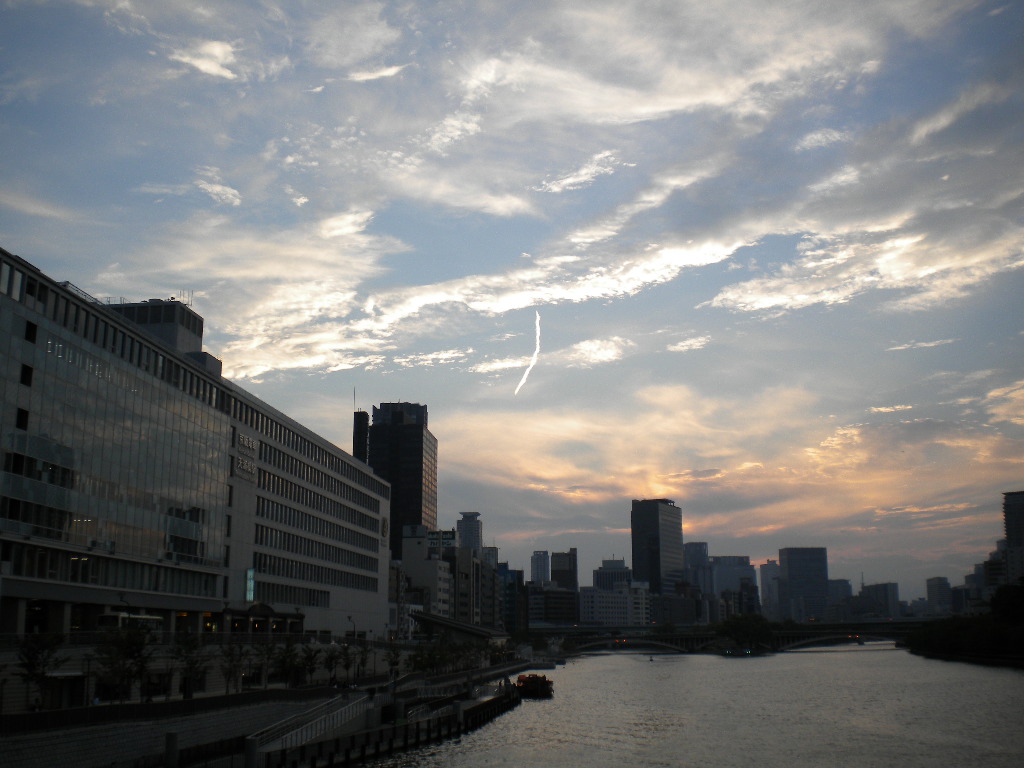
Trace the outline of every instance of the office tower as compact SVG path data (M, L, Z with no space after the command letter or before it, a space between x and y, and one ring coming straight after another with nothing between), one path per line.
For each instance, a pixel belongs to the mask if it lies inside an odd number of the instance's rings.
M889 582L870 585L862 585L859 594L859 609L862 615L884 618L899 618L899 592L897 583Z
M610 591L623 584L628 585L632 578L632 570L625 565L624 559L602 560L601 567L593 571L593 587L605 591Z
M777 561L769 559L759 567L759 578L762 607L762 614L771 621L777 621L781 620L779 609L779 590L780 568Z
M349 615L362 632L384 630L387 609L388 559L381 536L389 514L387 484L333 444L222 377L220 362L202 350L203 318L182 302L161 299L114 305L101 302L67 283L56 283L27 262L0 249L0 433L3 437L0 483L0 630L2 634L94 632L125 614L141 615L164 632L341 634L350 629Z
M780 549L779 554L780 580L779 600L782 618L797 621L819 621L825 618L828 594L828 579L827 550L823 547L796 547Z
M477 550L481 550L483 546L482 523L480 520L480 513L476 512L461 512L462 518L456 522L456 527L459 537L459 546Z
M1024 491L1004 493L1003 508L1005 538L1009 547L1024 547Z
M401 559L403 527L409 525L423 525L429 530L437 530L437 440L429 430L427 405L401 402L396 403L383 403L378 407L374 407L368 442L368 463L377 475L391 484L390 537L391 558Z
M572 547L568 552L556 552L551 554L551 581L560 588L575 592L579 589L578 574L577 549Z
M756 569L750 562L749 556L729 556L718 555L709 557L709 563L713 576L713 594L720 594L725 591L739 591L741 583L746 580L751 584L756 584Z
M926 579L926 590L928 609L929 613L934 616L945 616L951 612L952 602L951 586L947 577L933 577Z
M828 579L828 605L839 605L849 601L852 597L852 585L849 579Z
M684 566L682 522L682 513L672 500L665 499L633 500L631 514L631 530L634 579L648 583L651 594L671 594L677 582L681 580Z
M1005 560L1006 584L1019 584L1024 583L1024 491L1004 493L1003 511L1006 546L1004 553Z
M531 582L539 585L550 580L550 556L548 551L534 551L531 557Z

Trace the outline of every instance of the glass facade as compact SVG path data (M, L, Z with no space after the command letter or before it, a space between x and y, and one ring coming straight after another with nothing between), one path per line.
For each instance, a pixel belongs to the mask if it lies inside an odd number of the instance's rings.
M0 599L4 600L0 631L66 631L89 626L103 611L120 602L164 611L169 618L178 610L242 614L256 603L283 603L294 613L328 631L335 620L328 610L356 612L369 627L386 613L386 521L391 488L336 447L219 377L200 355L202 318L176 302L150 302L111 309L67 283L56 284L23 261L0 249L0 453ZM49 607L28 620L17 601L45 602ZM143 330L149 319L162 324L156 336ZM180 338L187 349L171 348L165 340ZM61 585L81 589L69 597Z

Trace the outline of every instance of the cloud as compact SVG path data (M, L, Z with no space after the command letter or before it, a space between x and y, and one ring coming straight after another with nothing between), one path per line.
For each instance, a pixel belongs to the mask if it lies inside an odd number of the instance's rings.
M622 359L626 351L637 346L631 341L617 336L605 339L594 339L578 342L561 355L571 366L585 368L617 361Z
M34 218L41 218L69 222L75 222L82 219L82 215L77 212L63 206L57 205L30 195L9 189L0 189L0 206Z
M353 72L347 76L347 80L354 82L368 82L381 79L393 77L402 72L408 65L396 65L371 71Z
M913 406L907 405L895 405L891 406L880 406L872 407L868 409L870 413L890 413L904 411L913 409Z
M836 143L847 142L851 139L850 133L833 129L821 129L807 134L801 138L795 147L796 152L825 147Z
M309 26L307 45L309 55L316 64L326 69L343 69L366 61L388 50L400 37L400 32L389 25L382 17L385 9L381 2L356 2L343 4L311 22Z
M996 420L1020 425L1024 425L1024 381L1018 381L1006 387L998 388L990 391L985 398L988 413Z
M890 347L885 351L902 351L914 349L931 348L956 343L958 339L944 339L939 340L924 342L913 341L899 345Z
M191 48L172 51L169 55L169 59L190 65L205 74L230 80L235 80L238 76L227 67L235 63L235 53L231 43L220 41L204 41L194 44Z
M559 178L546 181L533 189L540 191L555 193L580 189L590 185L597 177L614 173L616 166L620 164L612 151L604 151L594 155L586 164L575 171Z
M711 336L700 336L686 339L672 344L667 347L667 351L678 352L682 352L698 350L703 348L709 344L711 340Z

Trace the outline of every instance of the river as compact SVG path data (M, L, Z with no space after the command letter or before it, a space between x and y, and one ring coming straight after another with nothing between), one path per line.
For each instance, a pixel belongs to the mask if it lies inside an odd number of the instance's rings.
M885 643L797 651L752 658L687 655L616 653L579 657L547 674L555 680L554 700L530 701L461 739L371 763L374 768L470 768L506 766L521 768L1005 768L1024 766L1024 671L923 659Z

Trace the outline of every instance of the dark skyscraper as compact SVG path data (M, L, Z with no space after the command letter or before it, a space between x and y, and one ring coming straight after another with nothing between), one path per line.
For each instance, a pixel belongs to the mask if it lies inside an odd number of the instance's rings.
M1004 493L1003 509L1005 538L1009 547L1024 547L1024 491Z
M632 500L631 520L633 568L634 580L649 582L651 594L672 594L676 580L681 578L684 565L682 523L682 513L672 500L664 499Z
M437 526L437 441L428 428L427 406L413 403L384 403L373 409L373 417L369 432L367 462L379 476L391 484L390 546L392 559L400 559L403 526L422 525L432 532ZM358 446L355 451L358 458Z
M779 585L779 601L782 618L798 621L824 620L828 599L828 579L827 550L823 547L794 547L781 549L779 553L780 580Z
M578 578L578 569L577 548L570 548L569 552L552 552L551 557L551 580L560 588L577 591L579 587Z

